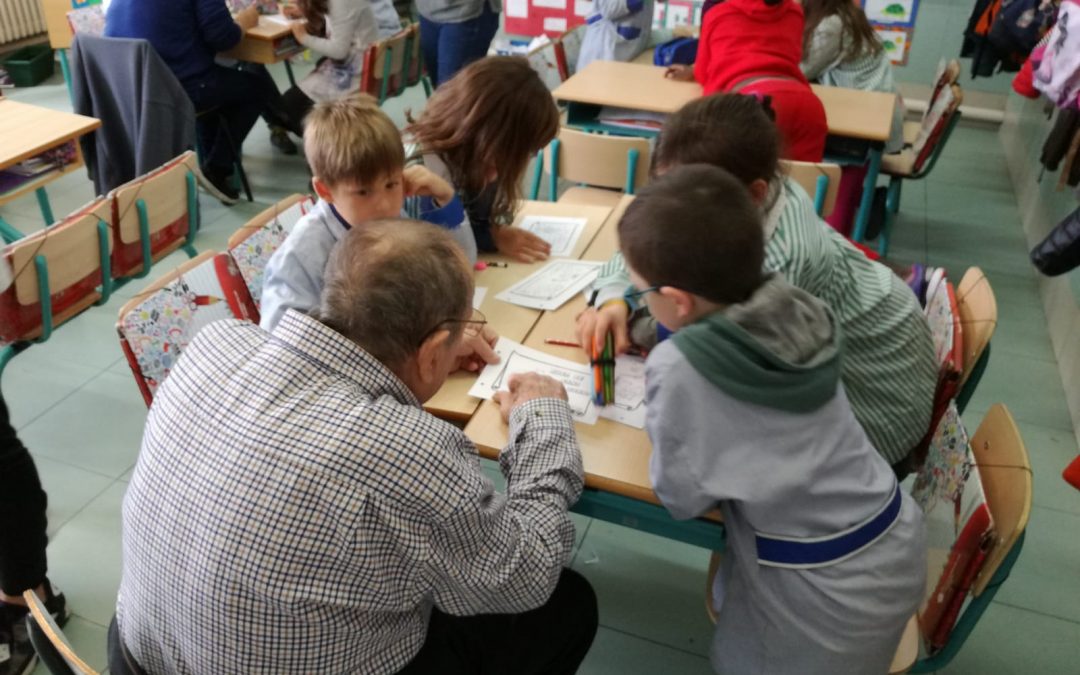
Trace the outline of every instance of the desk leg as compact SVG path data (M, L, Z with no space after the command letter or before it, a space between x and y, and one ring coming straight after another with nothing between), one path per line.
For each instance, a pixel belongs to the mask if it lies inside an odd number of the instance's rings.
M74 100L72 88L72 81L67 54L68 50L66 49L60 49L58 50L62 74L69 94L69 98L74 106Z
M712 521L698 519L686 521L677 521L661 506L586 487L579 500L571 510L579 514L715 551L723 551L726 543L725 531L722 524Z
M857 215L852 237L855 242L862 243L869 223L876 185L879 174L882 156L882 147L870 148L868 160L868 168L864 182L859 209Z
M24 234L11 225L0 215L0 239L9 244L23 238Z
M41 212L46 226L52 225L55 221L47 193L44 187L40 187L35 191Z
M288 58L284 60L284 64L286 69L288 78L292 87L296 87L296 82L291 64L291 60Z

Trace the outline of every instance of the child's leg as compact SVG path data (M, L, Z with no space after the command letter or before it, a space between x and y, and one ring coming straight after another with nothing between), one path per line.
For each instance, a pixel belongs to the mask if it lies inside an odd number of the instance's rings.
M428 20L421 15L419 20L420 24L420 30L421 48L427 75L431 79L433 88L440 84L438 67L440 34L445 24Z
M852 225L860 204L867 167L863 165L842 166L842 173L836 201L833 212L825 219L831 226L846 237L850 238Z
M486 55L498 27L499 15L491 10L486 1L481 15L474 19L455 24L444 24L439 37L438 52L438 79L440 83L449 80L462 68Z

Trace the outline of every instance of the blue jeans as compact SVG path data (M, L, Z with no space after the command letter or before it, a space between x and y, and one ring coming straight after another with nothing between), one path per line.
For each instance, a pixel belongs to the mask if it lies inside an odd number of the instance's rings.
M482 12L478 17L459 23L440 23L420 17L421 46L426 70L435 87L453 77L456 72L468 64L485 56L498 27L499 19L498 13L491 10L489 3L485 0Z

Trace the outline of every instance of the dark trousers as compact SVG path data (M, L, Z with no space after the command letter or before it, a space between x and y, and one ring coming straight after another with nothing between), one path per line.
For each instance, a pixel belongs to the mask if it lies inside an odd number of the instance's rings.
M311 99L297 86L291 86L282 96L283 109L285 113L290 119L295 121L301 128L304 119L314 106L315 102Z
M428 20L421 16L420 21L421 46L426 69L434 87L446 81L466 65L485 56L498 27L499 21L498 13L491 10L489 3L485 0L481 15L473 19L459 23L441 23Z
M184 85L198 115L198 133L203 152L202 163L222 170L229 171L236 162L242 143L258 119L262 116L270 126L280 126L299 134L299 125L290 120L284 111L281 94L272 78L262 65L242 64L232 68L215 65L211 73L199 82ZM225 132L231 136L231 145Z
M500 675L506 673L517 675L555 675L575 673L588 652L597 631L598 619L596 595L587 580L575 571L564 570L548 602L539 608L519 614L494 614L463 617L451 616L433 608L425 642L415 659L398 673L402 675L436 674L441 675Z
M47 521L46 516L47 497L42 488L36 467L29 452L19 440L10 422L7 407L0 394L0 477L4 483L0 491L0 590L9 595L18 595L41 584L46 576Z

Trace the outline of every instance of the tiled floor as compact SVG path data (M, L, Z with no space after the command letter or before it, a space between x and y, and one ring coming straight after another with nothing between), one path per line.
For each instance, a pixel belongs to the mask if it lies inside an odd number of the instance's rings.
M995 131L961 127L929 180L907 186L891 257L948 266L957 273L972 263L984 267L996 291L1001 315L989 368L965 418L973 426L993 402L1005 401L1018 419L1035 467L1035 503L1026 546L1014 572L948 673L1076 673L1080 656L1080 495L1061 480L1060 470L1078 451L1046 329L1046 322L1020 231L1016 207ZM120 352L113 325L117 308L144 284L132 284L104 307L95 308L58 331L54 339L15 358L5 375L2 386L22 438L34 453L50 497L51 577L65 590L76 615L66 631L92 666L105 666L104 633L113 608L120 570L120 504L139 447L145 407ZM605 523L577 517L579 545L572 565L590 578L599 595L602 627L582 673L710 673L706 657L711 628L702 605L707 552ZM261 124L245 146L245 160L259 202L227 208L203 199L203 226L196 243L200 250L221 249L230 233L271 201L306 187L307 175L301 160L273 154ZM58 215L91 199L91 190L85 176L75 173L49 188ZM46 86L10 92L14 98L58 108L69 107L63 86L57 78ZM0 210L10 223L30 230L41 226L35 200L29 197ZM405 106L421 107L423 99L415 94L388 106L397 122L403 123ZM154 276L184 259L179 255L155 268Z

